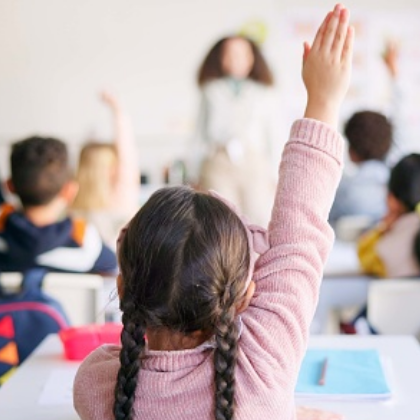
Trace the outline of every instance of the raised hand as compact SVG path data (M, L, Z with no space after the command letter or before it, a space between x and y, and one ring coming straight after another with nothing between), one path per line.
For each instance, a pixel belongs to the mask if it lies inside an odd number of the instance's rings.
M302 75L308 96L305 117L320 120L336 128L338 121L339 109L348 89L350 81L353 48L354 30L349 24L349 13L347 9L338 3L332 12L329 12L317 32L312 47L308 43L304 43L304 51Z
M105 90L104 90L100 92L100 99L114 111L120 111L121 109L121 105L117 97L109 91Z
M382 55L382 58L388 71L389 71L391 77L395 79L398 75L398 62L400 53L400 49L398 43L394 40L390 40L392 41L388 41L385 47L385 50Z

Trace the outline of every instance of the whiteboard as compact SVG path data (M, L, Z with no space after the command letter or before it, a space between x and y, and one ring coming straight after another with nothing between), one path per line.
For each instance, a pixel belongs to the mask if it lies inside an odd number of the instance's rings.
M351 84L342 109L341 122L344 123L355 111L372 110L384 113L392 118L397 104L393 102L393 83L382 60L382 56L386 43L390 40L397 42L400 49L398 82L400 97L398 108L400 129L408 148L420 149L418 138L420 130L420 9L401 11L378 12L357 10L352 13L352 23L355 27L356 36ZM301 67L302 41L311 40L323 15L318 9L307 8L288 12L282 15L278 38L284 40L282 60L280 68L289 70L283 73L282 95L285 103L287 98L293 98L283 110L283 115L291 121L301 115L306 96L303 85L296 75Z

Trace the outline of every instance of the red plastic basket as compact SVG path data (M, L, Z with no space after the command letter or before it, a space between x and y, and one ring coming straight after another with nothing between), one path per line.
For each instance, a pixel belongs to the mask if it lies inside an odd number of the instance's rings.
M62 330L59 334L61 340L64 348L65 357L70 360L83 360L87 355L98 347L104 344L120 344L120 337L122 329L122 324L110 323L106 323L104 324L95 324L78 327L74 327Z

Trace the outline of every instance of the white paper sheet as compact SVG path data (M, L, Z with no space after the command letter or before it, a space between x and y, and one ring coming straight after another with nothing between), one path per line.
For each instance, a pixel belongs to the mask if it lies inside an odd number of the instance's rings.
M68 367L56 369L52 371L45 384L38 401L38 405L64 405L68 406L73 404L73 395L72 391L74 378L75 377L78 366L68 366Z

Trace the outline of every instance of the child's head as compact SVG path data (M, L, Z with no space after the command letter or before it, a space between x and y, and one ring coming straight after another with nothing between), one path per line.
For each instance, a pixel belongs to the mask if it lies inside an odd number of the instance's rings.
M410 154L399 161L394 167L391 172L388 187L388 211L393 214L400 215L409 212L420 211L420 154ZM414 246L414 254L420 265L420 230L415 237Z
M392 169L388 185L389 198L388 203L389 206L395 206L399 204L401 208L401 212L411 212L416 210L416 206L420 204L420 154L410 154L399 161Z
M241 36L233 36L222 38L212 47L201 65L198 76L198 84L201 86L210 81L221 77L230 76L234 78L241 79L249 78L257 82L267 85L273 85L273 77L266 61L257 45L249 39Z
M24 208L47 205L60 196L70 202L73 197L66 188L71 181L71 174L69 166L67 149L65 144L59 140L52 138L40 137L34 136L15 143L12 146L10 161L11 167L11 178L9 182L9 189L19 197Z
M94 210L107 209L111 204L110 200L113 196L113 190L116 182L118 159L116 148L112 144L102 143L88 143L81 150L76 178L79 184L79 191L74 202L73 207L80 210Z
M214 362L215 366L216 410L221 419L233 410L233 390L238 332L235 317L249 295L246 285L249 277L251 256L246 228L238 216L225 204L215 197L194 191L186 187L173 187L160 190L154 194L131 221L119 247L119 259L121 274L119 287L124 328L122 335L121 366L118 377L114 410L117 420L131 410L132 403L127 407L126 401L134 395L138 370L142 367L139 357L145 346L144 336L147 331L165 330L189 336L199 332L208 337L215 335ZM123 385L128 380L132 381L132 392L126 396Z
M349 145L349 151L351 159L356 163L372 160L384 160L386 157L392 145L392 126L388 119L383 115L379 113L371 111L362 111L354 114L348 121L345 126L345 132Z

